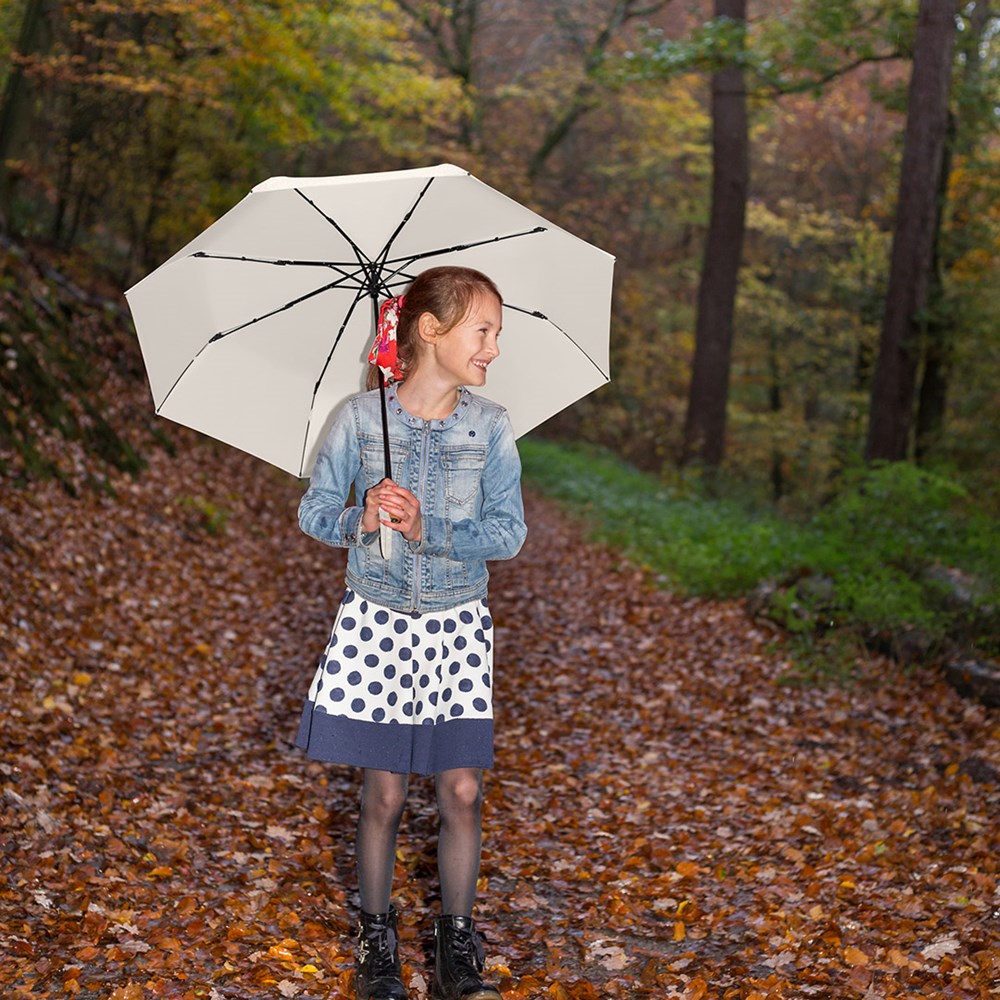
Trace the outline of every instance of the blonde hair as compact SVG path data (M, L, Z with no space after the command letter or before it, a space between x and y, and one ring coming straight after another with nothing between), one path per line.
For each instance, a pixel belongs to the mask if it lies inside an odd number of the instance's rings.
M421 315L428 312L435 318L445 333L455 327L469 312L477 296L486 293L492 295L502 304L502 296L492 279L478 270L456 266L439 266L427 270L418 275L407 288L399 316L396 334L397 342L397 357L404 372L410 373L415 366L419 342L418 322ZM370 365L366 382L368 389L378 388L378 367Z

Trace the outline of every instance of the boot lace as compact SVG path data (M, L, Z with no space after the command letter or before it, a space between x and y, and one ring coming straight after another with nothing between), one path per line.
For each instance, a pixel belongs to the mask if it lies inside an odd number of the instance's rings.
M364 962L370 957L371 978L375 980L385 978L394 978L397 974L395 964L395 952L397 944L397 936L390 925L369 930L359 943L358 955L359 961Z
M452 942L453 955L462 963L477 973L483 969L485 957L484 948L479 934L474 930L455 930Z

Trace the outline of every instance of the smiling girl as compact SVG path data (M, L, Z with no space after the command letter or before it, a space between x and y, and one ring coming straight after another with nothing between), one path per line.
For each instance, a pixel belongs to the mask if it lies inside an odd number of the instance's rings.
M385 398L393 478L386 478L380 394L375 390L349 398L334 419L298 512L302 530L324 543L349 549L345 596L303 710L297 743L311 758L359 766L363 773L356 851L361 908L357 954L356 994L359 1000L402 1000L408 995L400 976L395 910L390 903L396 840L411 773L434 774L440 821L437 853L443 913L435 921L435 965L431 995L442 1000L499 1000L500 992L482 981L483 949L472 915L481 851L482 772L493 765L493 627L487 604L487 560L509 559L519 551L526 534L520 490L520 463L506 410L467 389L486 385L489 367L500 355L502 296L488 276L467 268L438 267L421 273L402 296L384 302L370 360L390 379ZM392 530L402 543L383 547L379 543L380 526ZM368 385L378 385L378 370L371 369Z

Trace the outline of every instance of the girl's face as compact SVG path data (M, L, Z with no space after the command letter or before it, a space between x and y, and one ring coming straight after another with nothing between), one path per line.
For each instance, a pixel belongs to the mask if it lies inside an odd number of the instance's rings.
M487 366L500 356L498 338L502 323L502 305L492 294L484 292L475 297L466 315L451 329L440 333L435 337L433 357L440 372L453 381L456 387L462 385L485 386L487 378Z

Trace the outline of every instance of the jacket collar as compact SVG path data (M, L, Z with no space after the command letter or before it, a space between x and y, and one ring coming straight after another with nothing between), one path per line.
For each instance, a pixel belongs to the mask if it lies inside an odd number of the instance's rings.
M468 411L473 398L471 393L463 385L459 390L459 398L453 411L445 418L436 420L426 421L408 412L396 395L395 388L389 387L386 391L386 400L387 410L393 419L404 424L409 427L422 429L425 425L429 424L431 430L444 430L458 424Z

